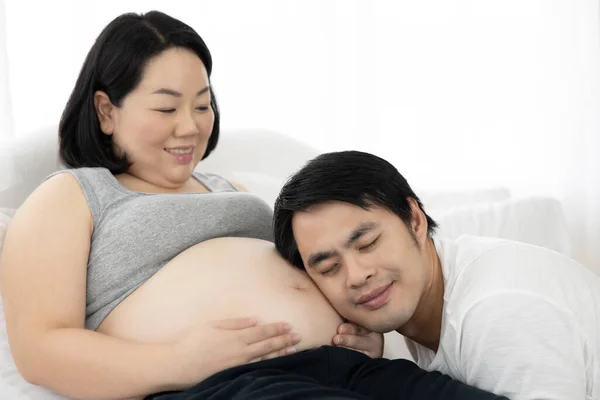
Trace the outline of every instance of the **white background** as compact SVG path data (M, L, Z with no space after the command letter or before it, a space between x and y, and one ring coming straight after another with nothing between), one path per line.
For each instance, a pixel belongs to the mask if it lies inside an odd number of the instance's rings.
M105 2L6 0L0 3L0 135L23 135L39 127L56 124L88 50L101 29L118 14L129 11L143 12L155 8L188 22L206 41L214 57L213 84L221 106L223 128L266 128L292 135L324 151L353 148L372 152L391 160L416 188L435 190L504 186L517 195L551 195L561 200L567 216L577 259L600 272L600 14L597 0L404 0L376 1L290 0L134 1Z

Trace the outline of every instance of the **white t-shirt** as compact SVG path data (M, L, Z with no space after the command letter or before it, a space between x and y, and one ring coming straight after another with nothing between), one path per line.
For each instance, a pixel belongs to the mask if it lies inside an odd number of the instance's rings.
M463 236L454 241L434 239L441 262L445 284L443 317L440 344L437 354L407 338L407 344L416 362L424 369L439 371L470 385L516 400L600 400L600 278L584 266L558 253L535 246L503 240Z

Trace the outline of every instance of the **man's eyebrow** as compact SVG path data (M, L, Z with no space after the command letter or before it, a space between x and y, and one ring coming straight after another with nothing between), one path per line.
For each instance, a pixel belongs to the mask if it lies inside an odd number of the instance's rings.
M335 256L336 252L334 251L319 251L321 252L312 253L308 259L307 263L310 268L314 267L318 264L334 256Z
M179 92L172 89L165 88L161 88L151 93L154 94L161 94L168 95L176 97L182 97L182 93ZM209 91L210 87L208 86L203 89L199 90L196 94L196 96L199 96Z
M354 243L364 235L378 228L379 224L372 222L363 222L349 235L348 239L345 244L346 249L347 248L351 247Z
M378 223L372 222L366 222L360 224L356 229L351 232L344 246L347 248L350 247L365 234L379 227ZM307 266L313 268L318 264L334 256L338 253L330 249L330 251L321 251L313 253L310 255L307 261Z

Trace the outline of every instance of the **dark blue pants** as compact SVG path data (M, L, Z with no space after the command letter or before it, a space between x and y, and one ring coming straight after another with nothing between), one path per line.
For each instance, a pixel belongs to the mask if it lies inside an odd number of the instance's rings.
M151 395L146 399L161 400L236 400L240 399L285 400L353 399L358 400L375 399L430 400L493 400L506 399L456 381L438 372L428 372L421 369L413 362L405 360L372 359L362 353L339 347L324 346L319 348L282 357L243 365L225 370L182 392L173 392Z

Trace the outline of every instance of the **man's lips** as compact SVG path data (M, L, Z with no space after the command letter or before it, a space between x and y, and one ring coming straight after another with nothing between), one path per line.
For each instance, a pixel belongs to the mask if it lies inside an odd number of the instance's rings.
M376 298L386 291L392 284L391 283L386 285L377 288L367 293L360 296L356 302L357 304L361 304L366 303Z

